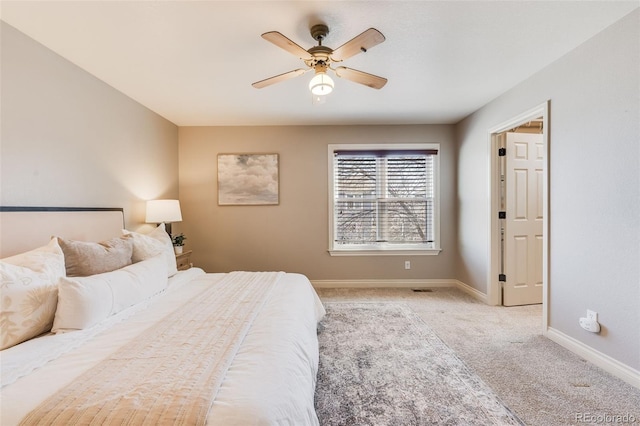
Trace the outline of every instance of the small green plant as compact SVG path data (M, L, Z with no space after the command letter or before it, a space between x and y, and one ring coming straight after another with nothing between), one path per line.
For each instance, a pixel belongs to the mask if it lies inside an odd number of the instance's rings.
M172 237L172 242L174 246L184 246L184 241L188 238L182 233L179 234Z

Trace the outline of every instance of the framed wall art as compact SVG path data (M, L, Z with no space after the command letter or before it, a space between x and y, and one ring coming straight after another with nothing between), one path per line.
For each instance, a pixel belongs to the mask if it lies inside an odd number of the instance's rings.
M279 161L278 154L218 154L217 162L218 170L218 205L279 205Z

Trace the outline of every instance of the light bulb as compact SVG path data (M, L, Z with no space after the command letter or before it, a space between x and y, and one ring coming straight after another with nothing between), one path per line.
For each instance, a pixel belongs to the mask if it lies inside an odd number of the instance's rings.
M309 88L314 95L327 95L332 92L334 87L334 83L332 79L324 72L318 72L311 80L309 84Z

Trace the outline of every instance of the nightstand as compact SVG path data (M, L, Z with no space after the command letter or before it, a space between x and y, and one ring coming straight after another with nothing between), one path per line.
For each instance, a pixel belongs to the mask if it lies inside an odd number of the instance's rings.
M190 255L191 257L192 250L188 250L180 254L176 254L176 260L177 268L179 271L183 270L187 270L193 266L190 260Z

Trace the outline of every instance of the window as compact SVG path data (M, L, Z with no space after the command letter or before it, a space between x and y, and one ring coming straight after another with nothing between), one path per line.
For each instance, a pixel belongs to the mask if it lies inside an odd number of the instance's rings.
M438 144L411 144L407 145L329 145L329 158L330 254L335 255L378 254L437 254L440 250L439 238L438 171Z

